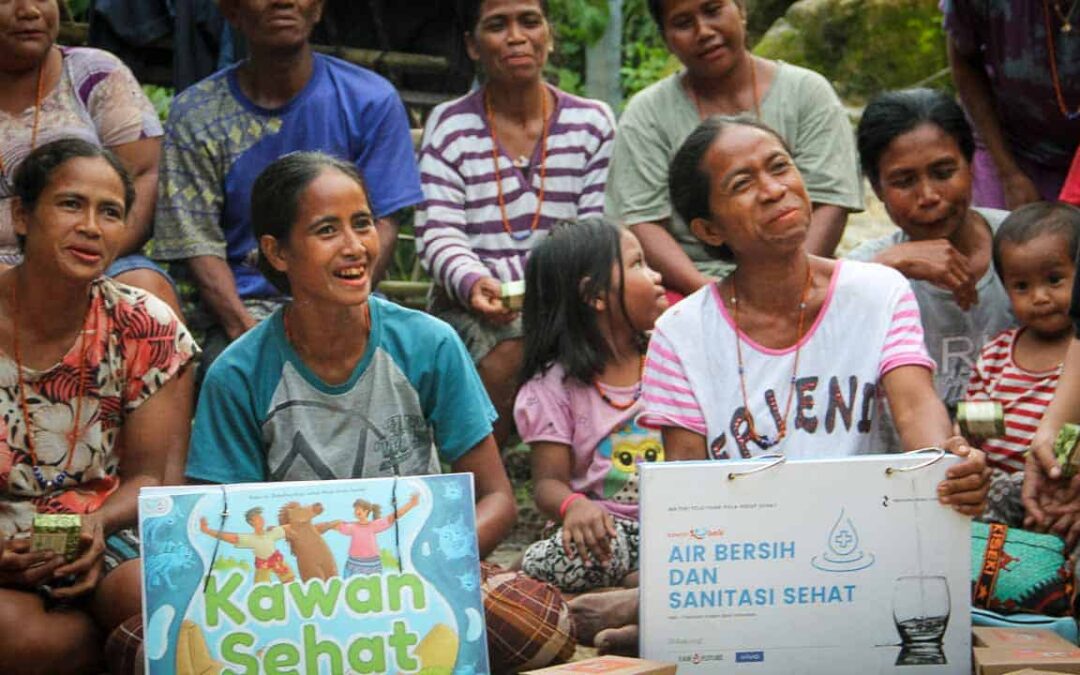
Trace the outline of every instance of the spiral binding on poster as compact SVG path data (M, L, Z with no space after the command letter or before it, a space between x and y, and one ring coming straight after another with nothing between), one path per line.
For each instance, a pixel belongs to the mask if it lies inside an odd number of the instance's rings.
M785 455L778 453L769 453L754 458L763 461L762 465L742 471L735 471L729 472L727 478L730 480L764 471L778 466L784 463L787 459Z
M210 560L203 583L203 592L206 593L210 579L217 557L221 541L221 537L214 537L215 541ZM220 485L223 503L220 515L220 522L218 528L219 533L224 530L226 520L229 514L228 507L228 499L226 485Z
M935 446L929 446L902 453L903 456L933 453L933 456L921 463L905 467L886 467L884 471L886 475L890 476L895 473L901 473L915 471L931 466L944 458L947 452L944 448Z

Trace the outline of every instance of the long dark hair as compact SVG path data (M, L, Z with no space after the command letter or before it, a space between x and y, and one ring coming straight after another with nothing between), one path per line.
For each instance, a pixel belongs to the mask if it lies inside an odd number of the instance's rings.
M954 139L966 161L971 162L975 146L972 130L959 104L951 97L941 92L924 88L914 88L883 93L872 99L866 107L860 120L857 131L857 141L862 171L876 188L880 181L880 158L896 138L925 124L935 125Z
M369 195L363 180L354 165L338 158L319 152L294 152L282 156L264 169L254 182L251 198L251 222L257 244L263 235L271 235L283 245L287 242L296 218L301 195L322 172L328 169L336 170L357 182L364 190L365 195ZM258 249L257 268L281 293L290 294L291 290L287 276L276 269L269 263L260 245Z
M558 362L568 375L583 383L590 383L599 375L612 355L611 347L603 336L597 312L592 303L597 298L604 298L615 289L624 315L621 243L620 227L600 219L589 219L581 221L560 223L553 228L549 236L532 250L526 268L526 292L523 309L524 347L522 382L527 381Z

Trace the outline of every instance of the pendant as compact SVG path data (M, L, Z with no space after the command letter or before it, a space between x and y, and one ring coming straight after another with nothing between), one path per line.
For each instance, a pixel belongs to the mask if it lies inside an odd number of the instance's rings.
M1076 111L1066 114L1066 116L1069 121L1073 121L1080 120L1080 109L1077 109Z
M40 487L47 492L53 492L65 482L70 475L66 471L60 471L53 479L46 479L40 467L36 465L32 465L32 471L34 476Z
M1069 34L1073 31L1073 27L1069 21L1066 21L1061 27L1061 32L1065 34Z
M533 231L529 229L530 230L516 231L510 233L511 238L516 241L524 241L528 239L532 236Z

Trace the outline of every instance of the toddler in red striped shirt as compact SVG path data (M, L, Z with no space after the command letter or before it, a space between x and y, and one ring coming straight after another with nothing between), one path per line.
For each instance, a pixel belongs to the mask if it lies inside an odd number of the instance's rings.
M997 438L969 439L985 452L988 466L1011 475L1023 471L1025 454L1047 406L1054 396L1066 351L1074 333L1069 310L1077 252L1080 241L1080 210L1058 203L1038 202L1019 208L1003 221L995 235L993 245L993 265L1005 288L1019 326L1003 331L988 341L982 349L968 386L965 398L970 401L993 401L1002 404L1005 434Z

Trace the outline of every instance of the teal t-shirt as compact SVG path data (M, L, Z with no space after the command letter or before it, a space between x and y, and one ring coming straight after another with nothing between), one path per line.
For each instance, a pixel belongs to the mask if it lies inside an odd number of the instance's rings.
M186 471L188 478L217 483L358 478L439 473L439 460L452 464L490 433L496 415L469 356L459 338L447 324L431 316L373 297L370 301L372 326L367 350L347 382L333 386L323 383L302 361L285 338L282 309L278 311L230 345L209 369L198 403Z

